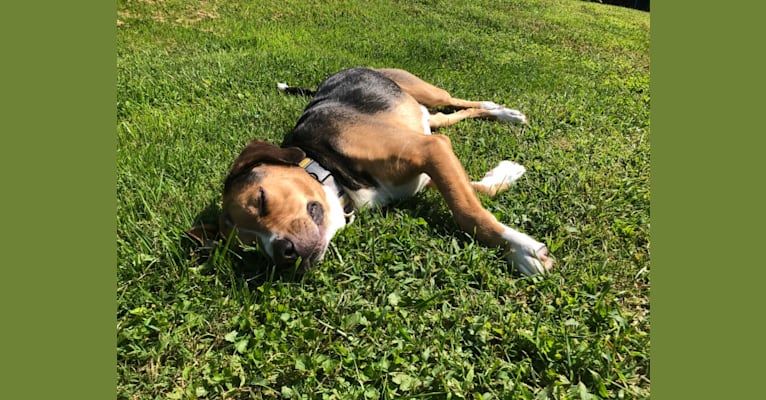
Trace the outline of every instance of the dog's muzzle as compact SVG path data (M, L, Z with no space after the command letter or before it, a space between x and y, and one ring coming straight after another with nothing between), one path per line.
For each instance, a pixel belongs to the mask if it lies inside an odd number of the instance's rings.
M294 241L287 238L278 238L271 241L273 261L280 268L290 268L298 266L300 270L306 270L312 266L321 256L323 252L321 245L312 243L307 243L299 241Z

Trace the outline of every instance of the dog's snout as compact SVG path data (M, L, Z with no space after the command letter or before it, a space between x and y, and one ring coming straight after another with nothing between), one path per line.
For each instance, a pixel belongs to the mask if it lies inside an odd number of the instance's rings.
M279 238L272 241L273 259L276 265L283 268L295 267L298 262L301 269L305 270L310 267L317 257L315 244L298 239L297 242L287 238Z
M275 263L282 265L293 264L297 261L299 256L294 244L291 240L282 238L283 239L277 239L272 243L273 247Z

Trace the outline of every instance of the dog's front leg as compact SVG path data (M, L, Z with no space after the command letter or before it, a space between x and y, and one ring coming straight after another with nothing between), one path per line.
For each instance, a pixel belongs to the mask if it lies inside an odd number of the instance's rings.
M445 199L461 229L474 235L477 240L488 246L502 248L505 252L507 260L527 276L543 273L552 268L553 260L544 244L516 230L497 221L495 217L482 206L461 163L455 155L448 137L441 135L422 136L424 143L418 162Z

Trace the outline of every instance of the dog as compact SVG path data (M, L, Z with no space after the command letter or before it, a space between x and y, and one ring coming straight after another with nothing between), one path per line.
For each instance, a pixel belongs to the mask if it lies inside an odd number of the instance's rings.
M520 112L489 101L471 101L454 98L445 90L428 83L411 73L400 69L378 69L359 67L344 70L331 75L313 91L278 84L279 90L314 96L280 147L257 139L250 142L235 159L224 181L221 213L217 227L220 237L236 237L242 244L259 246L278 267L296 267L303 272L322 259L334 234L353 220L354 210L385 205L414 195L428 186L434 187L441 193L460 228L488 247L501 249L506 260L524 274L531 276L544 273L552 268L554 261L545 244L500 222L480 204L476 191L493 196L504 190L525 172L524 167L511 161L503 161L480 181L471 181L454 153L448 136L432 133L432 129L449 126L467 118L482 118L521 124L526 123L526 117ZM453 113L430 112L429 108L451 108Z

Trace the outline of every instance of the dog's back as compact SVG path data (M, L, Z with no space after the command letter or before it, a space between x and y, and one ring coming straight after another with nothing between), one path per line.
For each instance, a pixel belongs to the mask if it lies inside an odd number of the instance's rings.
M393 81L379 72L368 68L357 67L349 69L336 73L325 80L318 88L312 101L306 108L306 112L311 112L312 108L321 107L326 103L333 103L331 107L341 106L346 107L351 107L360 112L370 114L392 109L404 93L400 87Z

